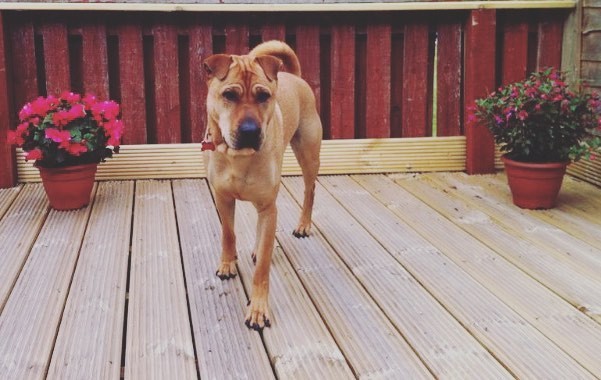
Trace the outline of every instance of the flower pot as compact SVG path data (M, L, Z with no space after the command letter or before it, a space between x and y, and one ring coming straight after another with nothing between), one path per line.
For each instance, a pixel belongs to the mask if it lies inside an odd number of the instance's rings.
M38 167L43 184L45 190L51 207L57 210L70 210L82 208L89 204L91 192L94 184L97 167L97 163L93 163L59 168L50 168Z
M555 207L557 199L567 167L570 162L544 163L530 163L514 161L504 156L501 158L504 163L509 185L513 198L513 203L519 207L527 209L547 209Z

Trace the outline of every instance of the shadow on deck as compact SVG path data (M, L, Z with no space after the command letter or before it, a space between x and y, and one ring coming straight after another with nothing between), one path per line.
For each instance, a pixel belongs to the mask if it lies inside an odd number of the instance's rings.
M93 203L85 209L71 212L50 211L39 183L0 191L0 379L120 379L243 379L450 378L484 378L557 379L601 377L601 189L566 177L558 208L546 211L525 211L512 206L503 176L473 176L450 174L327 176L319 177L312 237L297 240L290 234L298 218L301 178L285 177L280 193L277 238L271 273L271 327L259 335L242 325L253 268L250 256L254 237L255 212L250 204L239 203L236 216L240 277L222 282L214 275L220 250L220 225L206 180L98 182Z

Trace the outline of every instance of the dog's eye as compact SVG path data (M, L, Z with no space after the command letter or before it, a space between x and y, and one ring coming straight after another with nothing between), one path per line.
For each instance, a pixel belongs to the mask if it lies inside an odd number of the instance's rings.
M231 102L234 102L238 100L239 98L239 96L237 92L232 90L228 90L223 93L223 97L227 100Z
M269 93L265 92L258 92L256 96L256 99L258 103L263 103L267 102L270 98L271 96Z

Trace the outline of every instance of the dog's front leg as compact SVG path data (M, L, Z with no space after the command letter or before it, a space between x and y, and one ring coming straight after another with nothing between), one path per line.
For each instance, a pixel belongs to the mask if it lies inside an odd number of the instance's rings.
M272 253L274 245L277 214L275 202L263 208L257 207L258 215L258 222L257 241L255 246L256 264L253 280L251 295L245 322L248 327L259 331L264 327L270 327L270 323L268 305L269 281L269 275Z
M217 208L222 222L222 248L221 261L216 273L219 278L223 280L233 278L237 275L236 260L237 262L236 249L236 239L234 229L235 203L235 199L216 193L215 199Z

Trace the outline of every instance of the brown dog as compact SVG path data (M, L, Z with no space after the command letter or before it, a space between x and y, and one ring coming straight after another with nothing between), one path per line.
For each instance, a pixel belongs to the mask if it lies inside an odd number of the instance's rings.
M281 167L285 148L289 142L302 169L305 187L303 207L298 226L292 233L297 237L306 237L310 231L315 183L319 167L319 156L322 134L322 127L316 108L314 95L310 87L300 76L300 66L297 56L289 46L280 41L270 41L258 45L247 55L242 56L219 54L211 56L204 61L204 67L209 76L207 102L208 122L206 139L214 150L208 154L208 176L215 193L215 202L222 221L222 257L216 274L222 279L228 279L236 276L236 241L234 229L235 200L251 201L258 213L258 222L253 257L256 263L251 296L245 323L248 327L257 330L270 326L268 307L269 271L275 236L277 211L276 201L281 179Z

